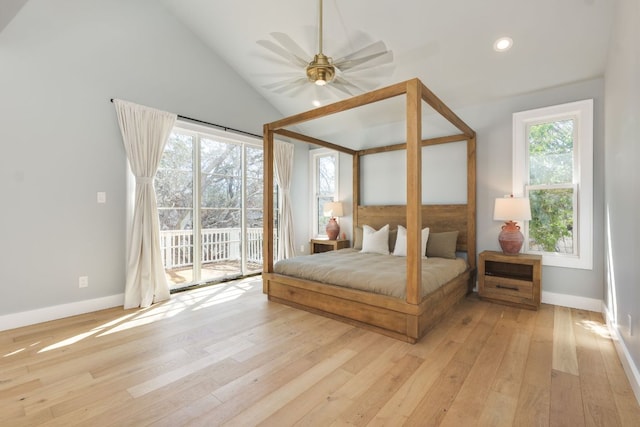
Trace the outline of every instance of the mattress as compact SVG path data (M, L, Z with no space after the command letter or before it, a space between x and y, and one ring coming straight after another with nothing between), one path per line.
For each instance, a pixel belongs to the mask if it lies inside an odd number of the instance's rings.
M352 248L296 257L279 261L274 266L275 273L318 282L366 291L398 298L406 298L406 257L368 253L362 253L358 250ZM421 297L427 295L461 274L467 269L467 263L463 258L450 259L431 257L422 261L422 276Z

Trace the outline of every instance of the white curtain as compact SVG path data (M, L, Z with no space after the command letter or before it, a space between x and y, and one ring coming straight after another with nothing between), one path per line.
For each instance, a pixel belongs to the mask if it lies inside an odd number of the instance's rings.
M290 187L293 173L294 145L280 141L274 141L275 180L279 188L279 195L281 218L278 231L278 259L285 259L295 256L295 252L292 209L291 210Z
M147 307L153 303L169 298L169 287L164 270L160 247L158 209L153 181L156 173L168 138L177 118L175 114L153 109L117 99L113 99L126 152L132 172L136 179L134 213L128 253L124 308Z

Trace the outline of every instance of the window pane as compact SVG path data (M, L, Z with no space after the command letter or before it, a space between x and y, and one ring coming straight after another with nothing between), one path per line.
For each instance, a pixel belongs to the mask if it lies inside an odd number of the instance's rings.
M192 218L193 194L193 173L192 162L193 136L173 132L169 137L154 180L154 184L159 212L159 224L161 230L185 230L193 228Z
M170 170L189 171L193 171L192 164L193 136L181 134L173 132L170 136L165 147L159 166L160 170L166 169Z
M246 206L249 208L261 208L263 204L263 166L264 160L262 148L247 146L246 149L246 187L245 191L246 201Z
M529 181L530 185L547 184L565 184L573 182L574 119L569 119L533 125L528 127L529 153Z
M249 179L253 179L262 180L263 176L263 149L261 148L247 146L246 151L246 177Z
M189 230L193 229L192 213L192 209L188 208L188 209L173 208L159 207L159 214L160 230Z
M318 158L318 175L317 179L318 185L318 195L331 194L335 193L335 183L336 179L335 162L336 157L333 155L322 156Z
M201 208L201 229L220 228L240 228L241 220L241 211L238 209L221 209Z
M239 145L202 138L201 141L201 170L203 174L226 176L240 176L241 172L241 146Z
M574 254L574 208L573 203L574 199L573 188L561 188L559 189L541 189L529 190L529 196L532 214L532 219L529 223L529 249L535 251Z
M214 208L241 208L241 186L242 182L241 177L242 170L241 165L241 145L215 141L210 139L201 138L201 206ZM210 215L214 215L218 212L225 212L222 210L210 211ZM224 222L225 218L220 218L220 222Z

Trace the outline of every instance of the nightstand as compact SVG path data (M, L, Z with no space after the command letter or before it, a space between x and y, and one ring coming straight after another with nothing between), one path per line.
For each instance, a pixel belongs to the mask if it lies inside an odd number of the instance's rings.
M506 255L501 252L489 251L484 251L479 255L478 276L478 293L481 298L491 301L529 309L537 310L540 306L541 292L541 256L529 254Z
M350 241L341 239L337 240L317 239L310 239L310 254L337 250L350 247Z

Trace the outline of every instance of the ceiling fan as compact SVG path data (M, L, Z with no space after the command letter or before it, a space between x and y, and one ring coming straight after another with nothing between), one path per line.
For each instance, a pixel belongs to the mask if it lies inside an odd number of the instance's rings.
M366 79L360 78L352 74L393 62L393 54L382 41L371 43L362 48L335 60L323 52L323 1L319 0L318 39L318 52L309 60L311 56L286 34L279 32L269 34L276 42L269 40L257 40L258 44L267 49L300 70L291 78L263 86L278 93L293 95L298 93L311 83L317 86L329 86L349 95L366 91L361 86L366 86ZM304 69L304 75L300 72Z

